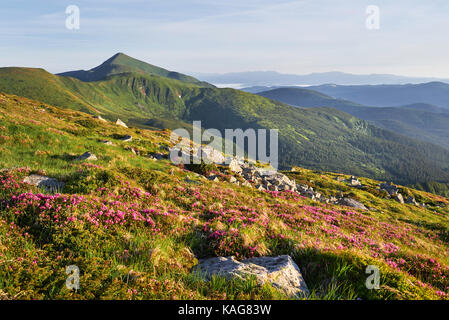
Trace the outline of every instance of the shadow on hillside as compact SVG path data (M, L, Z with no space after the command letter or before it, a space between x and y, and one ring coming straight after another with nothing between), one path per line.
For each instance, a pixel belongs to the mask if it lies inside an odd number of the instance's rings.
M66 154L58 155L54 155L50 156L50 158L56 160L71 161L75 160L78 156L65 153Z

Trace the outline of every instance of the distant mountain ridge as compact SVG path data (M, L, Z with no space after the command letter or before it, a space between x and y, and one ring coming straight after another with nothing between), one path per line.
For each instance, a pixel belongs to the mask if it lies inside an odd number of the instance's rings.
M399 85L358 85L354 86L332 85L309 86L308 89L315 90L336 98L350 100L361 104L382 107L399 106L417 103L423 103L430 104L449 109L449 84L441 82L426 82L428 83Z
M137 61L139 67L129 69L134 60L118 55L93 70L92 74L100 74L105 79L94 81L82 81L74 77L53 75L42 69L18 68L0 68L0 91L33 99L58 106L87 112L114 121L119 118L131 125L148 128L159 124L180 127L201 119L203 128L217 128L223 135L224 129L279 129L279 161L281 169L297 165L309 168L366 176L408 184L431 181L449 183L449 150L433 144L420 141L377 127L344 112L331 108L298 108L260 96L233 89L220 89L207 84L172 79L168 73L157 75L153 68L147 70L148 64ZM110 63L118 58L125 58L126 63ZM107 68L118 66L119 70Z
M345 112L361 119L369 121L379 127L413 138L437 144L449 149L449 109L423 103L418 103L396 107L374 107L366 106L350 101L342 99L337 99L319 92L310 89L286 87L284 88L279 88L257 93L259 95L294 106L310 108L311 107L331 107Z
M366 85L389 84L414 84L437 81L449 83L449 79L430 77L412 77L387 74L354 74L336 71L319 73L314 73L302 75L292 74L285 74L273 71L254 71L250 72L242 72L219 74L203 74L199 73L195 74L196 77L203 80L217 85L222 84L230 84L239 85L239 88L255 86L280 86L303 85L320 85L329 83L343 85Z

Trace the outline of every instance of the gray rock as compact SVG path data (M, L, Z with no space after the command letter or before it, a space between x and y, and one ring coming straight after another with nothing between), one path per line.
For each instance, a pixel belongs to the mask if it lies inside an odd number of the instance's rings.
M353 199L349 198L343 198L338 201L338 204L345 206L352 207L356 209L364 210L368 210L363 204Z
M399 190L397 186L390 183L383 183L379 185L380 189L380 190L384 190L387 191L390 196L394 196L398 194Z
M238 261L233 257L218 257L200 260L198 265L194 268L194 272L198 272L207 279L211 279L213 275L219 275L228 279L237 278L244 279L250 276L255 276L260 285L268 282L274 287L284 292L289 296L298 298L305 297L310 293L302 276L299 268L289 255L285 255L274 257L259 257Z
M402 204L404 204L404 202L405 202L403 197L402 194L399 193L397 194L393 197L393 199Z
M65 184L62 182L57 181L56 179L45 176L34 174L31 175L24 178L23 182L29 184L45 189L48 191L52 192L56 192L62 190Z
M241 174L243 170L236 159L232 159L228 165L229 169L233 172L240 174Z
M207 177L207 179L214 182L218 182L219 180L219 178L215 175L211 175Z
M168 154L156 153L151 153L150 155L149 153L149 158L152 159L161 160L170 158Z
M99 115L97 116L95 116L95 118L101 121L106 122L107 122L107 120L103 118Z
M123 127L128 128L128 127L122 120L118 119L117 118L116 124Z
M361 186L361 182L354 176L350 176L352 177L348 180L349 185L353 187L356 187Z
M95 154L88 152L85 153L74 160L80 161L89 160L87 161L91 160L89 161L94 161L98 160Z

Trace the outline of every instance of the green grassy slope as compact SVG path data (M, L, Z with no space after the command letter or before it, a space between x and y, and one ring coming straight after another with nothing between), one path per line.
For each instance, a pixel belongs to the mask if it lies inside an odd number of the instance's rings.
M239 91L231 89L214 90L210 89L196 89L199 93L192 98L186 97L190 109L189 120L202 119L207 127L212 127L221 129L230 127L251 128L266 128L279 129L281 163L286 166L296 163L305 167L351 173L407 183L416 180L429 181L433 179L440 181L447 181L447 150L431 144L416 141L394 133L380 129L338 110L327 108L301 109L292 107Z
M163 123L166 118L169 122L201 120L204 128L216 128L222 130L226 128L263 128L280 130L280 164L284 167L300 165L310 168L351 173L387 180L393 180L399 183L420 183L430 181L436 181L444 183L449 181L449 151L430 144L422 143L372 126L345 113L331 109L299 109L259 96L232 89L207 88L164 77L144 75L133 73L115 75L101 81L85 82L73 78L55 76L38 69L27 69L28 75L17 81L13 79L16 71L9 69L0 69L0 91L11 93L22 92L24 96L63 107L103 114L107 118L115 121L119 117L123 120L145 127L145 123Z
M12 299L285 299L285 295L268 285L259 286L252 280L227 281L221 278L205 281L191 275L191 268L203 257L235 255L238 259L256 256L290 254L298 265L311 292L310 299L449 299L449 292L448 199L401 186L402 193L413 195L418 201L428 204L425 208L395 202L377 190L378 181L361 177L364 189L352 188L340 180L349 177L333 173L304 170L286 173L298 183L306 183L325 195L341 194L358 200L372 209L360 212L347 207L327 205L287 192L266 192L228 183L231 173L223 169L220 182L212 182L174 165L167 160L154 161L147 157L148 152L162 152L169 143L169 132L120 127L110 122L103 122L81 112L58 108L16 96L0 94L0 169L9 168L0 172L0 298ZM22 183L22 178L31 173L45 174L65 182L66 186L57 194L49 194L40 189ZM80 290L71 292L65 287L67 265L77 265L81 271ZM380 290L368 290L365 286L367 265L376 265L381 271ZM80 163L72 159L87 150L97 154L98 161ZM132 142L123 142L118 138L124 135L133 135ZM113 141L113 146L102 144L104 138ZM138 153L130 152L129 147L134 148Z

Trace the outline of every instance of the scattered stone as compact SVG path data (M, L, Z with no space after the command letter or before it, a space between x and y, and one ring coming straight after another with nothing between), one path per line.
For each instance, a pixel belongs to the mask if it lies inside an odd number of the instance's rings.
M57 181L56 179L45 176L34 174L31 175L24 178L23 182L29 184L42 188L50 192L53 192L62 190L65 184L62 182Z
M127 128L129 127L122 121L123 120L118 119L117 118L116 125L117 125Z
M75 160L80 161L88 160L93 161L94 161L98 160L95 154L89 152L85 152L84 154L75 159Z
M219 180L219 178L215 175L211 175L207 177L208 179L209 180L214 182L218 182Z
M240 174L244 171L243 170L240 166L237 160L236 159L232 159L228 165L229 169L233 172Z
M194 268L193 272L199 272L200 275L210 280L215 275L223 276L228 279L237 278L243 279L254 275L260 285L268 282L274 287L284 292L289 296L298 298L305 297L310 293L302 276L299 268L289 255L285 255L274 257L259 257L238 261L233 257L219 257L204 259L200 260L198 265Z
M413 205L417 206L419 205L415 198L413 196L409 196L405 201L405 203L409 204L413 204Z
M356 209L365 210L369 210L363 204L359 202L354 199L350 198L343 198L338 201L338 204L345 206L352 207Z
M404 204L404 199L402 195L402 194L399 193L395 195L394 194L393 199L402 204Z
M349 186L356 187L358 187L362 185L360 181L354 176L350 176L352 177L348 180Z
M238 180L233 176L231 176L229 181L230 183L234 183Z
M113 145L113 143L111 141L107 140L103 140L102 143L108 145Z
M167 159L169 158L169 155L167 154L155 153L151 153L153 154L149 154L150 159L154 159L158 160Z
M380 189L380 190L384 190L387 191L390 196L394 196L398 194L399 190L397 186L390 183L383 183L379 185Z
M261 191L264 190L265 190L263 185L261 184L257 184L256 187L256 189Z
M101 121L106 122L107 122L107 120L103 118L99 115L98 115L93 118L95 118Z

